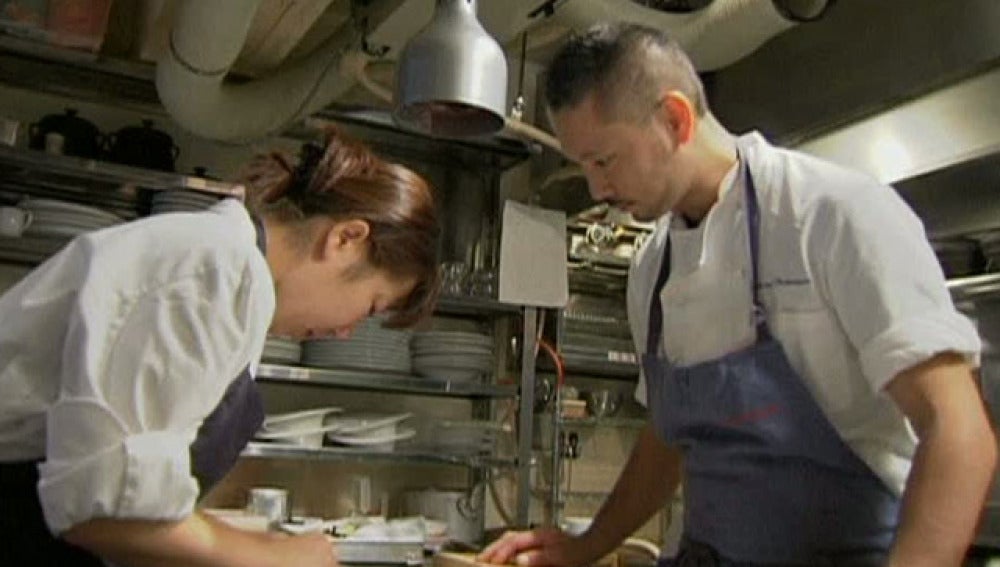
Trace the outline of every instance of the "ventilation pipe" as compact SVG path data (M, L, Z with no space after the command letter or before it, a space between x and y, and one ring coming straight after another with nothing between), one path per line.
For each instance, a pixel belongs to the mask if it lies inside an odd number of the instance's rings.
M331 45L337 38L331 39L304 60L282 67L268 77L243 84L226 84L224 80L242 48L261 0L182 0L178 6L170 36L168 51L157 64L156 83L160 100L176 122L188 131L208 139L233 142L245 142L279 133L292 122L319 109L345 93L354 83L338 71L342 52Z
M645 6L633 1L611 0L575 0L560 4L541 30L553 26L583 29L597 22L616 21L640 24L663 30L674 38L686 51L698 71L711 71L725 67L748 55L774 36L794 26L799 19L791 19L792 13L804 13L817 18L833 0L716 0L703 9L688 13L672 13Z

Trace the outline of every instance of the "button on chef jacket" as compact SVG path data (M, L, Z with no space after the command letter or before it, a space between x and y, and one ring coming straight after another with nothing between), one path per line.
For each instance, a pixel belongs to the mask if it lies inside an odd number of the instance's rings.
M866 176L798 152L772 147L757 133L743 136L745 153L757 190L761 214L760 273L761 295L770 329L828 419L845 441L897 495L903 491L917 442L913 429L882 388L900 372L943 351L959 352L977 367L981 345L973 323L955 310L939 264L926 238L921 222L895 191ZM721 183L719 200L697 227L689 230L680 218L662 217L647 245L637 254L630 269L627 299L630 325L637 351L645 351L650 297L669 230L671 246L671 276L661 292L663 308L663 351L673 364L690 365L714 359L753 344L755 334L749 285L751 270L743 185L735 165ZM645 377L641 375L635 397L645 404Z
M254 224L241 202L227 199L203 213L163 215L80 236L0 298L0 463L46 459L40 466L39 495L48 527L56 534L93 517L179 520L191 514L200 488L191 473L189 448L204 418L216 407L231 381L259 358L275 307L274 284L264 257L257 248Z

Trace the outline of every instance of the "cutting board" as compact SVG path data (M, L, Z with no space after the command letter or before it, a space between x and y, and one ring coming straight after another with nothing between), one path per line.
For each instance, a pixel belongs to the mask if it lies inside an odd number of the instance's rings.
M495 565L486 563L478 562L475 559L476 553L441 552L434 556L433 561L433 567L496 567ZM621 563L617 554L613 553L606 556L592 565L596 567L619 567Z
M476 553L440 552L433 557L433 567L496 567L491 564L479 562L475 561Z

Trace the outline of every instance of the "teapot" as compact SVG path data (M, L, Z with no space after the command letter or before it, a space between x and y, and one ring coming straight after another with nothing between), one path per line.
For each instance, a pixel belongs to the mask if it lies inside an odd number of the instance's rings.
M30 125L29 130L29 147L38 150L46 150L46 137L50 134L57 134L63 137L62 148L62 153L69 155L92 159L97 159L101 157L104 138L97 126L85 119L78 116L78 111L73 108L66 108L64 114L50 114L43 117L37 122Z
M175 171L175 162L179 154L179 149L168 134L153 127L153 121L147 119L142 121L142 126L129 126L121 128L108 137L107 150L107 159L116 163L170 172Z

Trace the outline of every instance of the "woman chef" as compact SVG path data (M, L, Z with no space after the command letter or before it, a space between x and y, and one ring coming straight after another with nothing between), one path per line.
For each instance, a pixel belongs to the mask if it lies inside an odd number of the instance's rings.
M227 472L262 421L264 412L251 375L268 333L298 338L348 336L359 321L374 313L396 310L388 324L405 327L429 313L436 294L439 226L431 189L417 174L374 156L368 149L328 131L324 147L307 145L297 166L279 152L255 158L245 179L254 216L238 201L228 199L201 213L160 215L80 236L0 298L0 529L4 542L0 553L27 565L101 565L100 558L121 565L336 565L334 547L321 535L293 537L242 532L194 510L197 499Z

